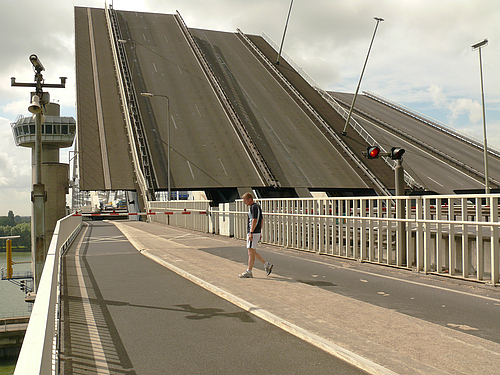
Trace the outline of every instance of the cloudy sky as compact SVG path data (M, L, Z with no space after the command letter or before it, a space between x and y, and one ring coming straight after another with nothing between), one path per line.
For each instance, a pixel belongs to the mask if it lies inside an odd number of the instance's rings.
M498 69L500 58L500 8L497 0L294 0L284 51L322 87L331 91L354 92L356 88L376 22L373 17L386 19L379 26L360 89L370 91L417 111L482 140L482 115L478 52L471 51L471 45L485 38L489 38L489 45L482 51L488 137L488 144L500 148L500 75ZM50 90L52 100L60 103L62 116L75 116L75 81L73 6L104 7L104 0L54 0L43 2L31 0L13 1L1 0L0 31L2 36L0 62L0 215L6 215L9 209L20 215L30 215L30 196L31 186L30 150L16 147L13 140L10 124L19 114L28 115L29 88L10 87L10 77L16 77L18 82L33 82L33 72L28 58L31 53L37 54L45 67L44 78L47 83L60 83L59 76L68 76L67 88ZM228 31L234 31L239 27L244 33L260 35L264 32L279 45L291 0L114 0L114 9L173 14L179 11L189 27ZM67 162L69 149L61 151L61 161Z

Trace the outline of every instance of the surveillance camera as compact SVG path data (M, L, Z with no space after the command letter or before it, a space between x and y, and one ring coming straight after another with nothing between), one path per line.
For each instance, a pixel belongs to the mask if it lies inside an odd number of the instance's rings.
M32 64L38 72L45 70L45 69L43 65L37 56L38 55L32 54L29 58Z

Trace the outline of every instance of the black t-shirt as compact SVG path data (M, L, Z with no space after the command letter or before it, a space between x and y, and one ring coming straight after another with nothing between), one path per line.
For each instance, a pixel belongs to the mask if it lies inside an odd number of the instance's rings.
M261 233L262 217L262 210L259 204L258 204L254 202L250 207L249 210L248 214L247 233L250 233L251 229L252 221L253 219L257 219L257 224L253 232L254 233Z

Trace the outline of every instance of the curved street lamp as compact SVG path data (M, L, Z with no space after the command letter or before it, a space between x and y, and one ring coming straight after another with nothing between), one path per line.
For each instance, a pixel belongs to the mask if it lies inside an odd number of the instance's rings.
M379 23L384 21L384 19L377 17L373 17L376 21L376 25L371 41L366 58L364 64L360 77L356 90L350 109L344 128L341 134L341 135L346 136L347 134L347 127L349 123L357 96L360 86L361 82L367 63L368 59L372 46L377 30Z
M483 81L482 62L481 49L488 44L488 39L484 39L484 40L477 43L471 46L472 50L474 51L477 49L479 52L480 76L481 90L482 103L483 121L484 153L484 158L485 180L485 194L489 194L490 190L489 182L488 167L487 135L486 130L485 110L484 93Z

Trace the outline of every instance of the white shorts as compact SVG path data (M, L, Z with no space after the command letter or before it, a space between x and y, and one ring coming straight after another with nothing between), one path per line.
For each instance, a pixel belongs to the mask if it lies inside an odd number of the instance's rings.
M248 233L247 235L247 248L256 249L261 238L261 233L253 233L252 240L250 240L249 235Z

